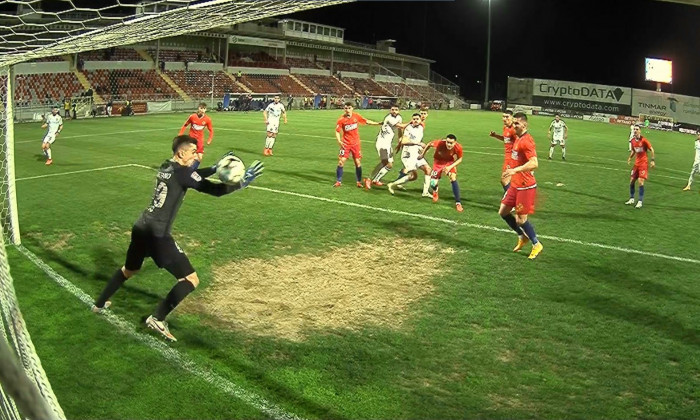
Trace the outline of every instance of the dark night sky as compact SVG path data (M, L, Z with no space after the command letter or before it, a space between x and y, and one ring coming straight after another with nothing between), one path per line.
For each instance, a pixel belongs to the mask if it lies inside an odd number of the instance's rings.
M654 90L656 84L644 81L644 57L673 59L673 86L666 85L661 90L700 97L700 7L649 0L492 0L491 99L505 98L507 76L534 77L625 86ZM453 1L364 1L299 13L290 17L347 28L344 39L372 44L377 40L390 38L396 40L397 52L426 57L437 61L432 69L461 85L463 96L476 99L484 96L477 81L485 78L488 10L488 0L457 0Z

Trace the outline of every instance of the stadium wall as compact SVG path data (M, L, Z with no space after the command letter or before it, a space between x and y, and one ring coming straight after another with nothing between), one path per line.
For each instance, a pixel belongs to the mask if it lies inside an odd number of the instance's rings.
M663 130L697 130L700 126L700 98L682 95L615 86L542 79L527 79L508 77L508 107L537 115L553 115L558 112L562 117L609 123L629 124L634 121L638 121L638 116L658 116L660 120L664 118L673 118L673 124L666 121L652 121L651 128Z
M27 63L16 64L14 67L15 74L39 74L62 73L67 73L71 72L70 65L67 61L60 61L56 62L49 62Z

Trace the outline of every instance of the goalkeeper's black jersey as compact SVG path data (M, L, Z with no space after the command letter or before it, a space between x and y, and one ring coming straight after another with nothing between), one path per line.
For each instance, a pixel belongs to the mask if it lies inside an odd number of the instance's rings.
M205 179L215 172L215 168L208 168L195 170L190 167L183 166L172 160L167 160L160 167L156 176L155 188L150 205L144 210L135 225L150 232L156 236L162 236L169 235L173 224L186 192L190 188L213 195L220 196L232 192L241 187L213 183Z

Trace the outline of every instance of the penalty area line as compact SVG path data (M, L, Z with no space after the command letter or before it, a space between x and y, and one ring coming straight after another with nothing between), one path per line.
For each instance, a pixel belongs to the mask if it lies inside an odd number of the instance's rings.
M302 420L301 418L284 410L256 393L246 390L208 369L200 366L193 360L170 346L163 341L147 334L141 333L135 330L134 325L123 318L109 311L105 311L101 314L93 314L97 319L102 318L112 325L121 333L135 340L157 352L165 359L211 385L227 395L234 397L274 419L287 420ZM56 283L77 298L89 309L93 304L92 297L58 273L32 252L23 246L18 244L17 249Z
M352 207L428 220L477 229L513 234L513 230L502 228L466 222L462 222L450 219L384 208L311 195L250 185L248 188L320 201ZM635 249L578 240L547 235L538 234L539 238L560 242L610 250L646 256L696 264L700 264L700 260L652 252L643 251Z

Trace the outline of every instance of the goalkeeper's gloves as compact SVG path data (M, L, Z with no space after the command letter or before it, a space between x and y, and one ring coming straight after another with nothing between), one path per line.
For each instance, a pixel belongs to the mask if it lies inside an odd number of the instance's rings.
M231 156L235 156L235 154L233 151L229 151L223 155L217 162L214 166L213 164L213 169L217 169L222 161L226 158Z
M241 182L241 188L245 188L258 177L262 176L263 171L264 167L263 163L257 160L256 160L246 169L245 173Z

